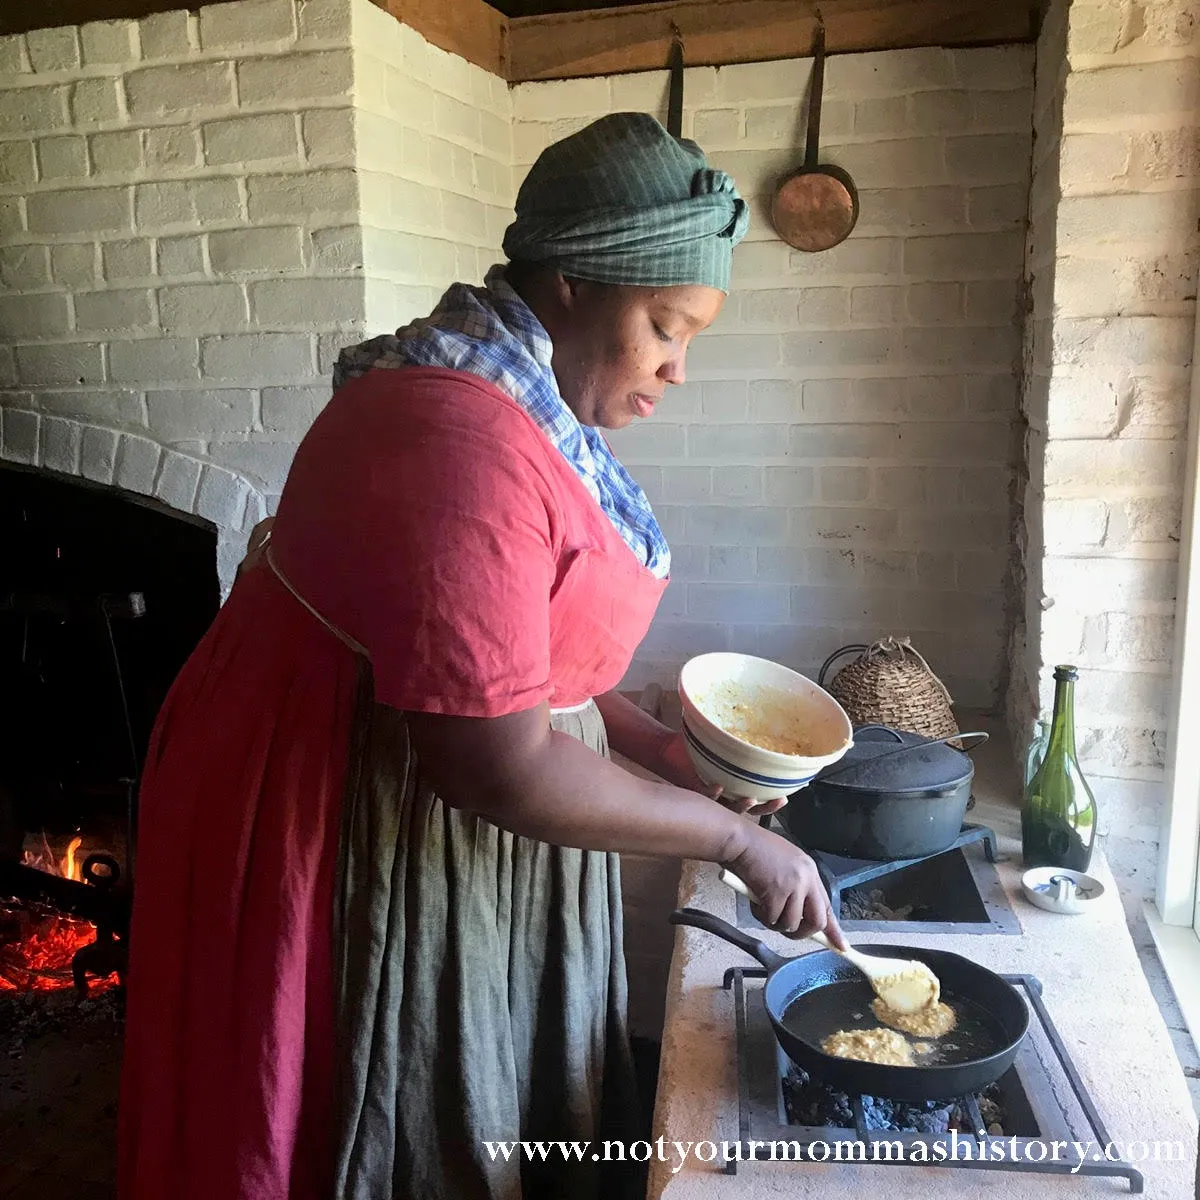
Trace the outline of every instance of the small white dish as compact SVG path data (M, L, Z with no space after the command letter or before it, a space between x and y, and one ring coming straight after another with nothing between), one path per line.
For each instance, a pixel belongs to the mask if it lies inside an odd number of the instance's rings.
M1084 911L1105 893L1104 885L1092 876L1074 870L1047 866L1032 868L1024 873L1021 880L1022 889L1027 899L1034 905L1047 911L1063 914L1077 914Z

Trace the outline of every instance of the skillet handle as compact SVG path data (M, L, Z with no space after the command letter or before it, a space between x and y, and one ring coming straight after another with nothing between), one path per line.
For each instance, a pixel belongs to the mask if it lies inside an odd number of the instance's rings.
M791 960L775 953L761 942L710 913L690 907L674 911L667 920L674 925L686 925L701 929L723 939L738 947L753 957L771 973Z

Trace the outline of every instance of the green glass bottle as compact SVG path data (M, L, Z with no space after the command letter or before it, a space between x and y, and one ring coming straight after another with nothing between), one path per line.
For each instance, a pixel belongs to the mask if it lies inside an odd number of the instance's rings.
M1041 764L1025 788L1022 807L1022 848L1025 866L1051 866L1086 871L1090 862L1097 826L1097 810L1094 797L1082 773L1076 755L1074 723L1074 686L1079 676L1075 666L1063 665L1055 668L1056 690L1049 738Z

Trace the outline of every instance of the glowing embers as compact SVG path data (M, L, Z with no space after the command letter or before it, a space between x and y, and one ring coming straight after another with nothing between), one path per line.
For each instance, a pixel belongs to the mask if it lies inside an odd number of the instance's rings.
M53 991L75 987L95 993L106 991L117 984L121 944L109 929L99 930L93 921L63 910L48 899L35 896L22 899L0 896L0 991ZM107 855L82 856L83 838L72 837L61 853L54 853L44 835L24 848L21 865L83 889L115 877L120 871ZM88 867L85 883L85 862Z

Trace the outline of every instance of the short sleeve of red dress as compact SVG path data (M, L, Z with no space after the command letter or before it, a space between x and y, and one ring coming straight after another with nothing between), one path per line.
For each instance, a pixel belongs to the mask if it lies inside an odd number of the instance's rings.
M377 370L343 389L317 420L297 453L280 505L272 537L276 562L307 601L370 651L377 701L402 709L472 716L495 716L532 707L551 696L549 606L559 557L555 490L546 466L547 441L526 416L485 384L435 369Z

